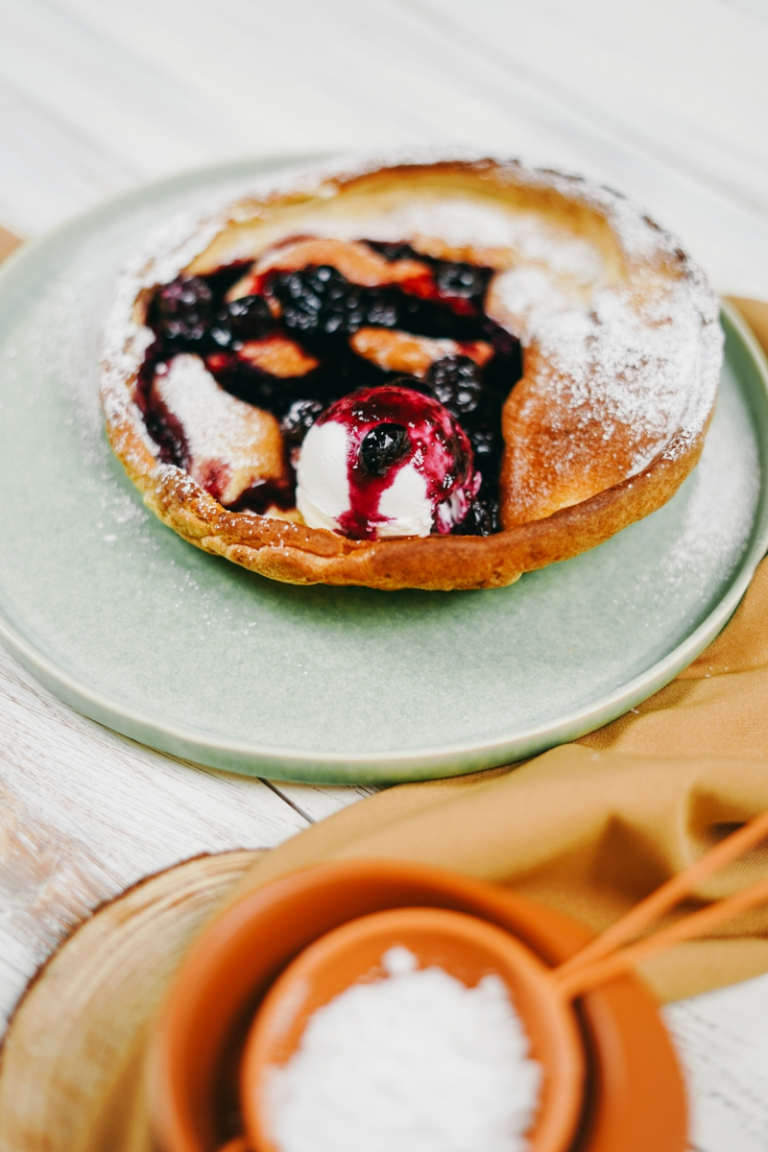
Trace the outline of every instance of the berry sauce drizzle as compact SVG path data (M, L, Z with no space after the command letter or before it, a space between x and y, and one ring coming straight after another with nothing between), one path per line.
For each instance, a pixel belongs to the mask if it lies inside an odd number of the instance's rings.
M155 335L139 374L137 397L150 435L158 445L161 460L185 468L189 456L182 427L153 398L152 383L157 366L180 352L198 353L220 386L240 399L272 413L278 419L289 455L300 446L309 428L331 404L361 388L374 388L394 382L438 400L465 432L482 482L463 521L452 529L455 534L487 535L499 531L498 482L502 451L501 408L522 373L520 341L484 314L483 302L493 270L468 263L441 261L418 253L409 245L364 241L388 262L413 258L427 267L427 274L401 284L370 288L353 284L331 265L308 265L295 271L271 270L260 279L257 293L227 301L229 290L249 271L250 262L238 262L203 277L184 276L156 290L146 318ZM352 350L349 339L362 328L397 331L431 339L453 339L460 351L432 362L421 380L383 367ZM263 486L244 494L232 509L264 512L270 503L291 508L293 494ZM482 367L468 354L481 341L492 350ZM282 356L282 367L275 371L275 357Z

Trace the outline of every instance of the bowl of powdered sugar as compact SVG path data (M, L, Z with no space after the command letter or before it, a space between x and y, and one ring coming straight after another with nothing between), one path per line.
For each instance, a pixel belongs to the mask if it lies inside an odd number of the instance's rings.
M169 1152L384 1152L543 1152L577 1147L583 1152L680 1152L685 1146L685 1106L680 1068L652 997L634 977L624 976L584 994L576 1010L551 995L552 971L591 939L588 931L574 922L503 887L427 865L387 859L345 859L306 868L242 893L212 921L182 961L154 1027L146 1067L147 1107L157 1148Z
M283 1066L272 1066L265 1082L265 1111L272 1142L284 1152L357 1152L363 1146L378 1150L485 1148L489 1152L519 1152L526 1144L524 1137L532 1123L540 1091L541 1066L530 1058L528 1042L501 978L489 973L470 988L437 965L420 970L414 953L395 945L381 957L388 978L352 986L314 1013L292 1058Z
M257 1152L466 1152L521 1152L567 1146L578 1116L584 1069L580 1038L569 1017L553 1012L531 1024L531 982L537 983L543 965L509 933L474 916L439 908L404 908L367 915L326 934L299 955L274 984L258 1012L245 1049L241 1081L241 1096L247 1132Z

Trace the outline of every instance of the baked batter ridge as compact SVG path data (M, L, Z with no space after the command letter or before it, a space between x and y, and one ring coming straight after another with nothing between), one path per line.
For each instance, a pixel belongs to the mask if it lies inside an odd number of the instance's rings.
M376 588L472 589L509 585L524 572L585 551L666 503L697 463L715 403L723 350L717 300L703 275L674 238L617 193L571 176L488 158L427 160L415 157L265 181L231 204L167 227L123 274L107 329L102 369L101 395L110 443L149 505L161 519L191 543L269 577L287 582L365 585ZM204 275L236 262L270 262L272 250L294 237L405 242L424 257L467 262L494 269L484 304L486 313L523 343L523 376L511 390L502 414L504 445L499 491L503 531L487 536L452 535L357 541L296 522L295 513L263 515L226 509L182 468L162 462L136 399L139 375L154 334L145 324L154 289L181 274Z

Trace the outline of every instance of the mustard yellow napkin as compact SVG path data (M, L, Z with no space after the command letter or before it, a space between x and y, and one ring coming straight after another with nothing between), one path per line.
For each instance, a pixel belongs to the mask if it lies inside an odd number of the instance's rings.
M574 916L598 932L742 822L768 807L768 560L761 565L746 596L726 630L688 670L642 706L577 743L557 748L523 765L476 776L391 788L310 828L259 860L237 887L234 896L298 868L321 861L349 857L393 857L436 864L501 883ZM768 971L768 911L758 910L742 917L713 938L683 946L647 964L642 973L662 1000L676 999ZM768 848L759 850L697 893L696 906L768 873Z

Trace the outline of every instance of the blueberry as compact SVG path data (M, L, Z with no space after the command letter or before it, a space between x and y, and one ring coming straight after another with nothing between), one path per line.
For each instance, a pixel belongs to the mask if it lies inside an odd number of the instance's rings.
M281 428L285 441L290 447L299 446L303 441L307 433L323 410L325 406L321 401L309 399L293 401L281 422Z
M217 328L230 335L232 340L243 342L262 339L274 329L275 323L267 303L263 296L251 295L232 300L217 312ZM219 339L215 329L212 333L219 343L226 343Z
M467 299L481 300L486 291L492 271L490 268L486 268L467 263L436 261L435 266L435 281L438 289L443 295Z
M332 266L309 266L300 271L275 273L270 280L270 289L281 305L283 321L288 330L307 337L344 336L351 334L368 325L392 328L399 326L400 321L399 294L385 288L367 289L351 283Z
M219 313L216 321L210 330L210 336L217 346L221 348L229 348L233 343L233 335L229 328L223 326L221 322Z
M434 362L430 367L426 375L426 381L436 399L440 401L457 420L476 411L480 402L483 387L480 369L471 358L463 356L449 356Z
M270 290L281 304L283 321L287 330L308 336L337 335L353 333L366 323L366 290L352 284L334 268L326 265L316 266L310 265L299 271L275 273L270 280Z
M212 308L212 293L207 283L202 278L182 276L160 289L156 294L151 311L150 319L163 337L177 346L198 346L208 337Z
M489 466L501 455L502 441L500 429L490 422L482 421L475 425L471 425L465 428L472 447L475 459L475 466L483 472L487 471Z
M369 431L363 439L359 453L360 464L365 472L372 476L383 477L394 463L403 457L409 449L410 443L406 428L396 423L382 423Z
M498 532L500 528L498 500L492 497L476 498L471 505L464 520L454 528L454 535L472 535L487 536Z
M367 325L389 328L395 328L399 326L400 320L400 314L394 294L385 290L370 289L366 292L364 304L365 308L365 321Z

